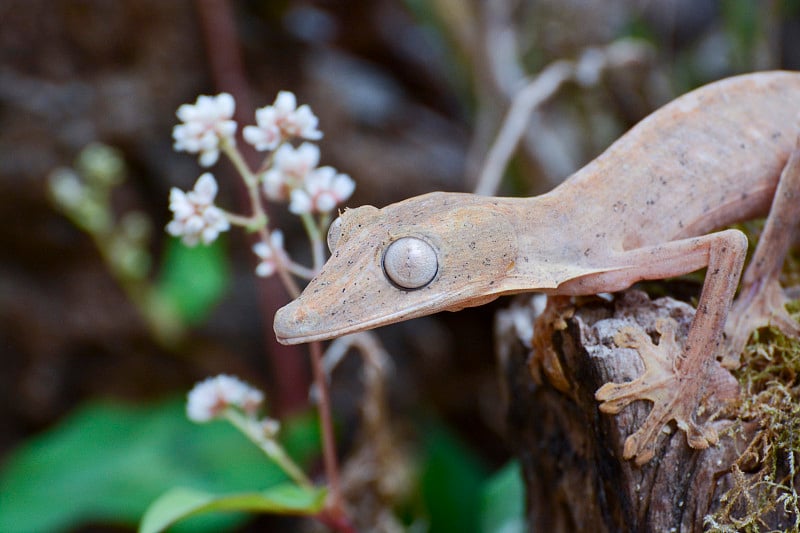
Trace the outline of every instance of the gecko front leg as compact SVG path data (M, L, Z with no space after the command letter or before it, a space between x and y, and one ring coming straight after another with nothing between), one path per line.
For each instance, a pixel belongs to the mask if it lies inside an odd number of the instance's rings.
M716 434L713 429L697 422L694 416L704 397L715 392L712 366L722 344L722 332L740 276L747 245L746 236L737 230L728 230L701 237L672 242L665 245L628 252L629 269L604 274L604 283L613 282L613 277L641 279L663 278L687 273L706 266L708 273L685 345L681 350L674 339L671 327L665 323L660 324L662 339L658 345L651 344L644 333L623 332L619 338L621 346L635 347L644 361L646 372L634 381L622 384L606 384L597 391L595 396L601 402L600 409L605 412L616 413L633 401L648 400L654 404L641 428L626 439L622 456L642 465L653 457L658 436L663 428L673 420L686 432L690 447L701 449L716 442Z
M743 279L741 292L731 311L731 315L726 325L727 351L722 364L730 369L738 366L741 353L750 335L756 328L773 325L786 336L800 338L800 326L787 312L785 306L788 301L779 283L779 275L792 241L792 236L800 221L800 135L797 144L782 172L764 229Z
M681 349L675 337L677 323L670 319L661 319L654 325L660 338L658 344L654 344L645 331L638 327L626 327L621 329L613 339L617 347L636 349L643 361L645 370L637 380L629 384L607 383L597 391L596 398L604 400L599 409L604 413L617 414L632 401L646 399L654 404L646 422L637 432L626 439L623 450L623 458L628 459L635 458L638 465L649 461L655 453L656 443L664 423L674 419L679 429L685 431L689 445L694 448L704 448L718 440L714 431L695 422L695 405L674 394L676 379L680 371L678 366Z

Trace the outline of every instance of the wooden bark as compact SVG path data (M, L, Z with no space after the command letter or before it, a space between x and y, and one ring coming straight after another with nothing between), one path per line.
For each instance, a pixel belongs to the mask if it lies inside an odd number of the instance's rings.
M621 326L636 324L654 336L654 322L660 317L669 317L679 322L679 337L684 337L694 312L690 305L667 298L652 301L641 291L629 291L609 302L598 298L579 304L571 318L566 319L566 328L547 331L569 387L562 393L545 380L538 384L529 370L530 350L517 337L529 335L530 317L520 316L520 306L513 320L499 320L509 326L498 338L498 354L509 401L508 416L509 439L522 466L527 492L527 518L530 531L559 532L600 531L703 531L704 517L720 508L720 498L734 483L730 469L756 428L743 426L736 440L722 431L732 423L723 419L713 422L721 437L718 445L705 450L689 449L684 432L674 429L660 437L656 457L642 467L621 458L624 439L638 428L650 409L648 402L636 402L617 415L601 414L593 394L603 383L630 381L641 373L643 366L636 351L617 348L612 339ZM718 367L713 372L721 387L737 386L728 372ZM786 515L775 515L767 528L781 530L790 525ZM718 405L710 397L704 404L711 410Z

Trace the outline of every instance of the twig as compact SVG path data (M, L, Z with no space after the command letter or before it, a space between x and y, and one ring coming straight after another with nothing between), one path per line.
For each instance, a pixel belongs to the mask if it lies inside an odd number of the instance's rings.
M492 195L496 193L504 171L524 134L531 116L541 105L555 94L565 82L574 81L583 86L592 86L598 82L603 71L607 69L617 68L640 62L649 50L647 46L640 42L629 40L620 40L602 48L590 48L585 50L577 61L559 60L547 66L526 86L515 95L495 141L488 153L475 190L475 194Z
M332 374L333 370L350 348L354 348L358 350L363 360L363 376L365 388L364 398L361 403L365 426L369 434L375 435L385 423L385 419L388 412L385 389L386 375L393 370L393 361L375 333L371 331L365 331L336 339L325 353L325 367L328 375Z
M361 432L360 441L343 472L347 492L354 499L349 503L359 509L364 502L363 491L369 491L369 499L377 499L385 505L390 506L388 502L395 501L396 496L388 483L383 483L379 480L392 479L402 457L398 444L389 422L389 411L386 390L387 375L393 371L392 359L374 332L366 331L338 338L331 343L325 353L323 359L326 376L329 380L334 369L353 348L362 358L362 367L363 395L360 401L361 423ZM370 465L366 468L365 461Z
M332 341L325 353L324 358L324 368L326 375L330 376L335 368L341 361L351 348L355 348L359 350L367 365L382 369L384 375L391 366L392 362L391 358L376 335L373 331L365 331L359 333L351 334L340 337Z
M515 151L529 121L530 116L535 109L554 94L564 82L571 78L574 70L571 62L564 60L560 60L548 66L527 86L516 95L502 125L497 138L488 153L476 187L474 193L481 195L491 195L495 194L499 186L503 173L511 157Z
M487 155L488 148L502 121L502 114L509 106L514 94L525 81L525 72L520 65L518 42L515 35L511 2L504 0L487 0L477 4L472 12L473 42L468 58L472 58L477 105L474 130L467 153L467 163L468 183L474 185L479 182L479 171Z

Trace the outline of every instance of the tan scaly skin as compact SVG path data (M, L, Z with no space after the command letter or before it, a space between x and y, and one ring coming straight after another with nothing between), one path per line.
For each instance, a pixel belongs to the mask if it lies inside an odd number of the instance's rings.
M583 295L622 290L641 280L662 279L708 268L694 320L682 353L673 340L670 324L661 324L664 342L654 345L642 336L628 331L617 336L619 345L637 348L648 372L632 383L604 385L596 394L602 411L615 413L634 400L647 399L655 404L645 422L625 443L624 455L641 464L653 457L657 435L673 419L694 448L704 448L718 439L713 430L694 421L696 408L709 391L708 365L718 355L734 366L752 328L772 322L790 335L798 335L798 325L787 315L777 277L800 214L800 149L797 144L800 103L800 73L766 72L725 79L684 95L650 115L599 156L548 194L530 198L493 198L460 193L430 193L379 209L369 206L345 211L331 231L332 257L299 297L275 314L275 333L281 342L291 344L328 339L442 311L480 305L506 294L535 291L556 295ZM729 347L722 346L726 321L739 280L748 241L740 230L713 230L768 213L769 219L726 330ZM389 254L391 265L384 267L386 249L402 237L411 237Z

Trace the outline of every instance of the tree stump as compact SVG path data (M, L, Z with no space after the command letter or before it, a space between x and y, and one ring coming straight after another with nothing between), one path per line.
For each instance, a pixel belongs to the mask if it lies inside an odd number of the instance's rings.
M695 310L687 304L668 298L652 300L643 292L632 289L611 299L593 298L576 304L572 314L554 329L540 318L536 325L550 342L564 379L555 385L549 379L534 379L529 366L532 351L524 341L531 338L533 315L530 305L514 304L515 309L498 317L497 352L508 401L508 438L521 464L527 492L527 519L530 531L560 532L593 531L703 531L705 517L720 508L722 497L735 483L732 467L757 430L756 424L737 423L736 431L725 431L733 422L721 418L712 422L720 435L719 443L705 450L689 449L684 432L675 429L660 436L656 456L641 468L621 457L625 437L636 431L651 408L649 402L635 402L617 415L601 414L594 393L604 383L631 381L644 370L636 350L617 348L612 338L624 325L637 325L656 338L654 323L660 318L668 317L679 322L678 337L684 339ZM779 510L767 515L766 529L784 530L791 527L794 518ZM713 373L722 388L733 387L736 395L739 386L728 372L717 366ZM709 414L720 404L710 397L704 403ZM736 470L736 475L753 475Z

